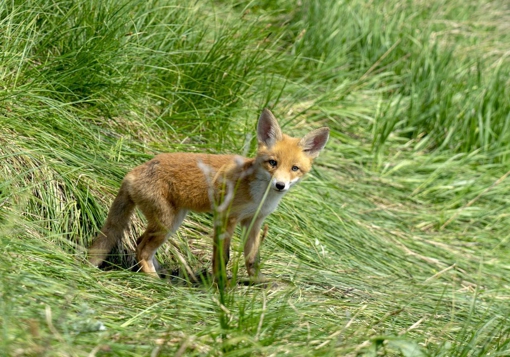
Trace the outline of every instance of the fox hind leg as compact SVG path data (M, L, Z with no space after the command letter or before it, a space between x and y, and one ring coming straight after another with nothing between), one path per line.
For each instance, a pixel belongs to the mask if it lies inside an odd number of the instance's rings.
M142 207L142 211L148 220L148 224L146 230L138 240L136 250L136 255L140 268L143 272L157 276L156 267L154 263L155 255L157 250L179 227L187 214L187 210L183 209L176 209L168 205L159 205L156 210L152 205L150 212L145 212Z

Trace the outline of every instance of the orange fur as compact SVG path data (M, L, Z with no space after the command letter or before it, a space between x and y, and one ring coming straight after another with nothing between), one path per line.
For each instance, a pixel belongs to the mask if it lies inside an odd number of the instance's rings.
M219 155L184 153L161 154L132 170L125 176L118 194L111 207L105 224L89 249L89 262L96 266L100 265L117 242L121 240L136 205L148 220L147 228L137 242L136 257L142 271L151 274L156 274L154 259L155 252L180 225L188 211L209 212L215 208L226 217L225 231L221 236L216 232L213 257L213 271L217 275L222 265L228 263L230 240L236 224L240 223L248 232L244 248L245 262L250 277L260 278L258 267L259 248L261 243L260 229L266 216L275 210L280 200L292 185L296 183L311 169L312 161L324 147L329 135L329 128L318 128L300 139L284 135L272 113L267 109L260 115L257 131L259 146L256 157L251 159L233 155Z

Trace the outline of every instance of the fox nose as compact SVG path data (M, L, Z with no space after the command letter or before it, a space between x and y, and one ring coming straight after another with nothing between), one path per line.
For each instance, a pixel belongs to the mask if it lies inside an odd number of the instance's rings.
M285 183L280 182L276 182L275 185L276 189L280 191L284 189L285 187Z

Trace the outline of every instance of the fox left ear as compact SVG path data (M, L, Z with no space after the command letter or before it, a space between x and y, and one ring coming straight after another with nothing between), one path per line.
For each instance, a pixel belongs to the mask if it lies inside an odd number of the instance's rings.
M270 110L266 108L261 114L258 122L257 131L257 136L259 143L264 143L269 149L278 141L282 140L283 136L279 125L276 119Z
M318 156L320 152L325 146L328 140L329 136L329 128L325 127L322 127L311 132L306 135L300 140L299 145L304 148L302 149L309 157L314 158Z

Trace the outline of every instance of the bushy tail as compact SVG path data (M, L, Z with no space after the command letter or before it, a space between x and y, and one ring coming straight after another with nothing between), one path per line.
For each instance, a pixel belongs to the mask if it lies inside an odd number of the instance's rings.
M135 205L129 194L128 185L128 181L123 181L120 190L109 211L107 219L99 234L97 235L88 251L88 259L91 264L95 266L100 266L115 246L121 242L125 231L128 227L130 218L133 212Z

